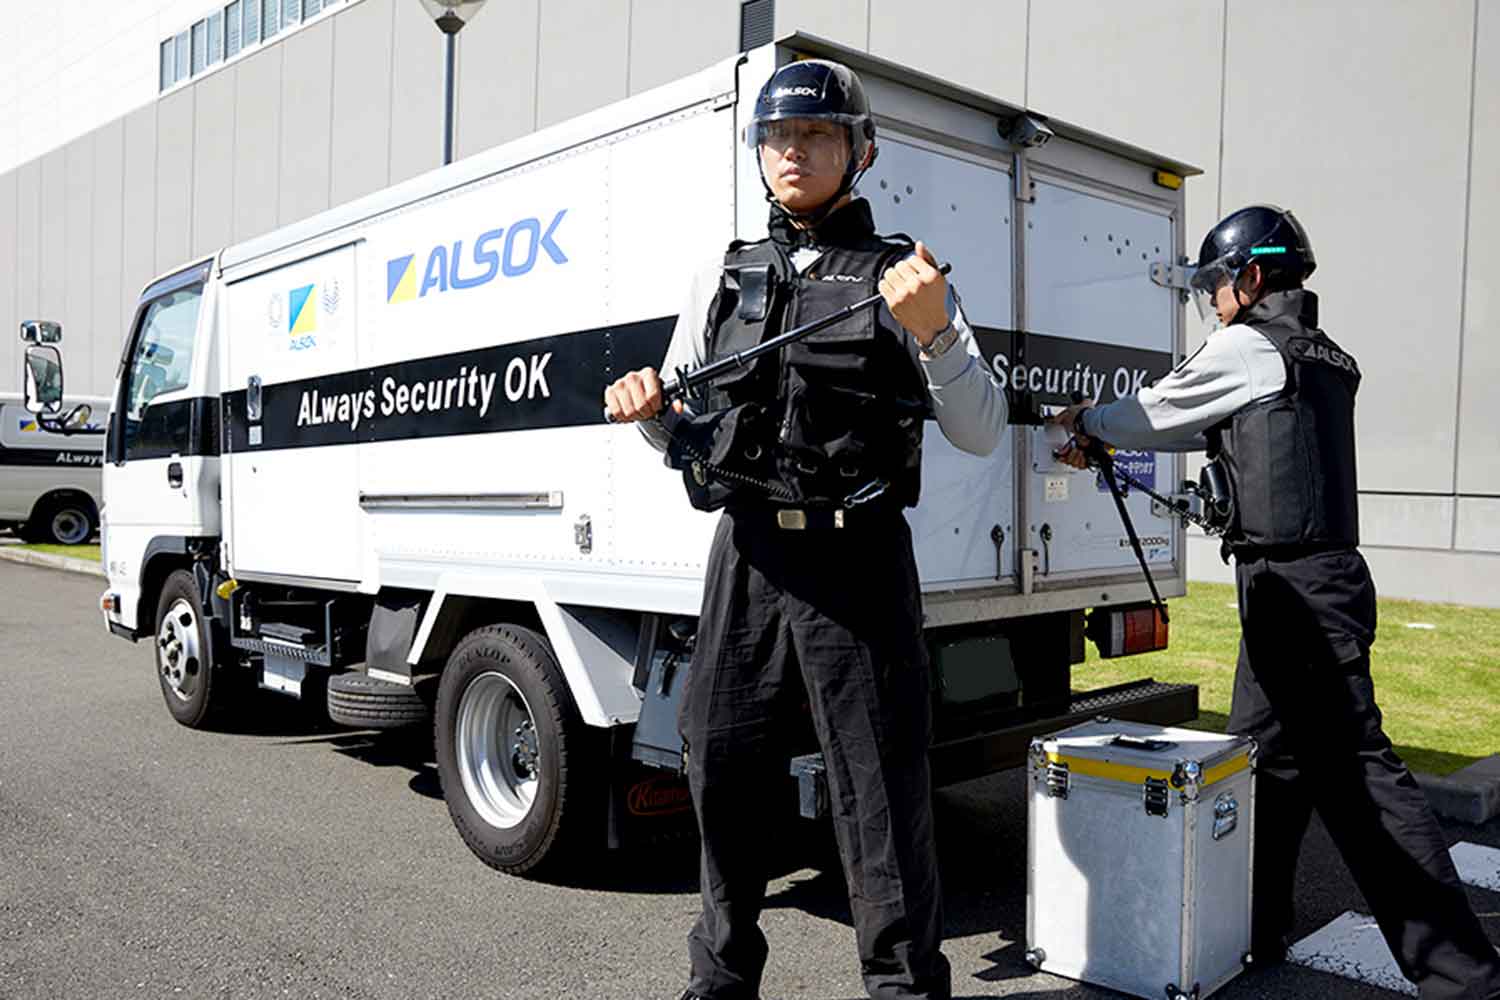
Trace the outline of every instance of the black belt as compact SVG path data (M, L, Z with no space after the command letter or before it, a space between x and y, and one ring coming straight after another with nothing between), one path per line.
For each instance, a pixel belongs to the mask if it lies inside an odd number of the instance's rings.
M788 506L763 506L731 508L728 512L736 521L787 531L814 531L852 529L882 523L889 523L892 516L900 516L900 507L893 504L868 504L851 507L817 506L798 507Z
M1238 562L1265 560L1278 561L1288 561L1329 552L1355 550L1358 542L1319 542L1300 544L1263 545L1243 544L1234 544L1227 542L1222 543L1222 548L1226 554L1232 554Z

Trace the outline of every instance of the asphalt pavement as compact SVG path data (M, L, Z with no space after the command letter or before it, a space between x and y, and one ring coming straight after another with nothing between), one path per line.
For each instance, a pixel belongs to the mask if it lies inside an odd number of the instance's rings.
M0 562L0 998L227 997L484 998L604 998L677 1000L686 972L684 937L698 909L695 847L687 845L614 855L582 886L544 884L494 873L468 853L447 817L428 739L343 731L305 721L291 701L267 694L255 723L226 732L193 731L175 724L162 704L149 649L108 635L97 612L98 579ZM1025 803L1020 773L1011 772L938 792L937 813L950 957L957 997L1104 998L1120 994L1033 972L1025 962ZM819 836L800 844L771 846L783 860L762 920L772 953L764 987L766 1000L855 1000L862 996L842 878ZM1308 838L1299 891L1299 937L1362 903L1320 826ZM1335 1000L1395 997L1392 993L1296 966L1244 975L1215 996L1228 999L1305 997ZM1492 940L1500 940L1500 893L1470 891ZM1449 825L1450 838L1500 847L1500 820L1481 827Z

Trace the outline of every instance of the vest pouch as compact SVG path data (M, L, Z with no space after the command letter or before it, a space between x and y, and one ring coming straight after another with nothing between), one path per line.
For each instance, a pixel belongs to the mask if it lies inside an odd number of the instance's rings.
M716 360L749 350L761 343L767 334L767 324L778 309L778 298L783 283L770 263L726 265L721 272L720 287L711 307L710 324L710 360ZM762 385L757 393L757 382L770 383L779 359L771 356L729 372L718 378L706 394L709 410L721 410L742 399L764 394L770 386Z
M829 327L809 335L786 349L786 363L804 374L809 381L829 380L836 384L849 378L865 374L870 370L880 331L876 316L881 304L877 303L860 309ZM874 293L874 282L865 281L802 280L787 325L789 329L829 315Z
M675 421L664 421L671 433L667 449L668 464L683 472L684 484L691 506L704 511L715 511L729 504L761 503L790 499L790 494L776 478L775 465L768 444L774 440L774 420L760 404L747 403L703 415L677 416Z
M1218 458L1205 464L1200 472L1198 490L1203 503L1203 516L1211 527L1227 531L1234 523L1235 504L1228 471Z

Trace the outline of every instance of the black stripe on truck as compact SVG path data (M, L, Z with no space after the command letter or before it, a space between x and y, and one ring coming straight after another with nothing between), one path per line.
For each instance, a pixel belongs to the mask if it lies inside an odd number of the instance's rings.
M246 415L246 390L237 389L224 395L224 450L241 452L600 424L604 387L625 372L660 364L677 318L665 317L435 356L263 386L259 442L252 445Z
M102 453L98 451L91 451L51 448L13 448L0 444L0 467L99 467L102 463Z

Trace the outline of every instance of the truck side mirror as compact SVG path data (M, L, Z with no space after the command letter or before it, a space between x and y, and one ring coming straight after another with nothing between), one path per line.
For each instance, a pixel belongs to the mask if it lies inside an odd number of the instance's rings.
M57 347L32 344L25 351L25 407L32 414L54 415L62 409L63 384L62 360Z
M28 320L20 323L20 337L22 341L31 344L53 344L60 343L62 338L62 325L54 321L40 320Z

